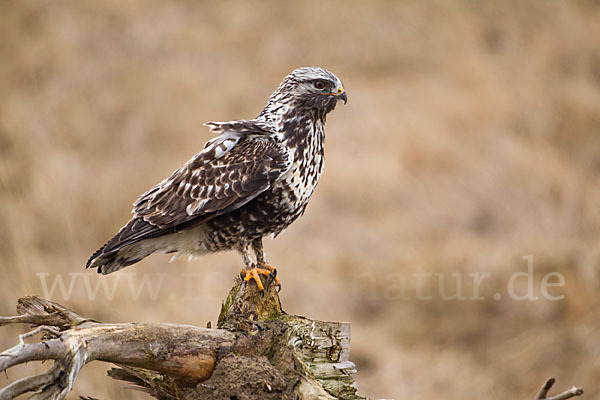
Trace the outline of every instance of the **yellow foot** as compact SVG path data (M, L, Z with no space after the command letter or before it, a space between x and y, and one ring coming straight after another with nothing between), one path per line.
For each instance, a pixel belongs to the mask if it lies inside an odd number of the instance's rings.
M275 267L268 264L264 262L260 262L256 263L261 267L270 271L273 278L273 281L277 287L277 291L279 292L280 291L282 286L281 282L277 276L277 270Z
M244 285L246 285L248 281L252 279L256 282L258 289L264 294L264 287L259 276L259 275L272 276L271 271L267 269L253 267L247 271L242 268L240 275L244 282Z

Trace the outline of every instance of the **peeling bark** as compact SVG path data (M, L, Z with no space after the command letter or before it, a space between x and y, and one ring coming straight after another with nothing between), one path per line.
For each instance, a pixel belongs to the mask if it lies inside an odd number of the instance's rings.
M19 323L32 324L36 329L19 337L19 344L0 354L0 372L29 361L55 360L53 366L43 374L18 380L0 390L0 400L11 399L26 393L33 394L32 399L63 399L72 388L82 367L91 361L102 361L118 365L107 372L110 377L130 383L132 388L143 391L158 399L232 399L244 400L259 399L272 400L339 399L345 400L366 399L357 394L355 365L349 360L350 325L346 323L317 321L283 312L276 289L265 280L265 292L263 297L252 284L246 287L239 282L234 285L223 305L216 329L182 325L147 323L104 323L84 318L56 303L33 296L19 299L17 306L18 317L0 317L0 325ZM583 390L574 387L554 397L546 397L555 380L551 379L540 390L535 400L562 400L581 395ZM25 343L25 338L42 334L40 343Z
M0 399L10 399L29 391L38 399L54 398L61 399L71 390L82 367L91 361L103 361L118 365L107 373L113 378L125 381L159 399L219 399L232 397L239 399L361 399L356 393L354 365L349 361L349 324L317 321L287 314L282 310L279 297L274 287L266 281L264 297L256 289L255 285L244 286L241 282L235 284L223 305L216 329L182 325L146 323L104 323L84 318L56 303L36 297L26 297L19 300L17 306L18 316L0 318L0 324L28 323L38 327L31 332L20 336L20 344L0 354L0 371L28 361L54 359L54 365L44 374L15 382L0 390ZM42 342L25 343L24 338L42 333Z

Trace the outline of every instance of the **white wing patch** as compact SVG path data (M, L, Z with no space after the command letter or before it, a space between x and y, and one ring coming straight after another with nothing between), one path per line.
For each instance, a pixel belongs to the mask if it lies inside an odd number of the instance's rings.
M192 215L193 215L205 205L208 201L208 199L204 199L200 201L196 201L187 205L186 209L186 213L191 216Z
M215 158L219 158L226 154L236 145L239 140L239 138L227 138L217 145L216 144L215 153Z

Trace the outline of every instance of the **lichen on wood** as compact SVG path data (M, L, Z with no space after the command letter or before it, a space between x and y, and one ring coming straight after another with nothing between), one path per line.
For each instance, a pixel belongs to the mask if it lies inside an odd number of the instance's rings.
M223 304L216 329L184 325L145 323L104 323L83 317L59 304L33 296L20 298L17 305L17 317L0 317L0 325L19 323L32 324L36 329L20 336L18 344L0 354L0 372L30 361L54 360L54 364L46 373L17 380L0 390L0 400L11 399L26 393L33 393L32 399L64 399L72 388L82 367L93 360L117 364L107 372L110 377L126 382L160 400L192 399L285 400L356 400L365 398L358 395L355 380L356 368L350 360L350 325L346 323L317 321L284 313L275 287L264 279L265 293L260 293L255 286L236 282ZM574 387L555 396L547 397L555 379L549 379L540 390L534 400L564 400L583 394L581 388ZM24 339L38 334L42 335L40 343L25 343Z
M290 315L283 311L278 294L271 282L264 279L265 293L259 292L254 284L245 285L240 281L236 282L223 304L216 329L183 325L139 323L103 323L82 317L59 304L33 296L20 299L17 308L18 316L1 318L0 325L11 323L28 323L38 327L31 334L43 333L42 342L26 344L21 337L18 345L4 352L0 358L0 371L27 361L53 359L55 364L47 373L26 381L17 381L0 390L0 399L11 398L27 392L34 393L34 398L64 398L72 388L80 370L85 364L95 360L117 364L107 373L110 377L126 382L158 399L220 399L225 398L256 399L359 399L354 381L355 367L349 360L349 325L345 323L315 321L302 317Z

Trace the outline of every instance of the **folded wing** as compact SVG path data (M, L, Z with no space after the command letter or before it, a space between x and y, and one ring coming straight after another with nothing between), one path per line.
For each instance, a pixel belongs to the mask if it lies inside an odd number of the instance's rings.
M132 220L116 235L90 258L88 265L95 265L94 260L134 243L195 226L215 217L237 209L250 201L266 190L284 174L291 166L292 156L288 149L267 133L266 128L261 125L252 128L251 121L240 121L237 127L235 122L221 123L208 123L213 131L222 134L206 144L205 148L169 177L145 193L134 203Z
M162 229L173 228L193 220L199 223L211 216L218 215L237 209L269 188L290 166L290 158L286 149L269 138L249 136L241 139L229 149L221 150L217 148L207 152L200 153L170 177L140 197L133 206L134 217L140 218Z

